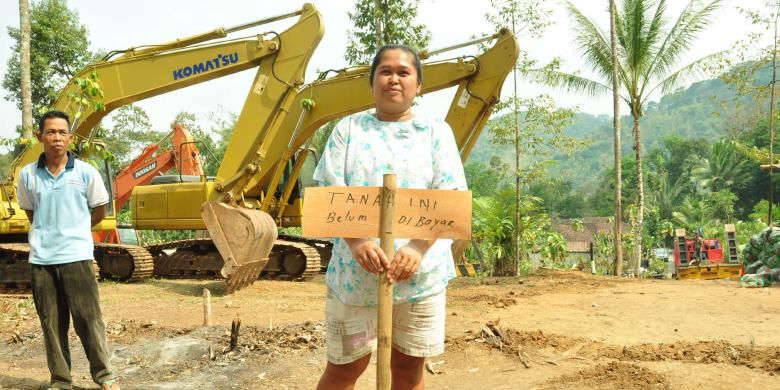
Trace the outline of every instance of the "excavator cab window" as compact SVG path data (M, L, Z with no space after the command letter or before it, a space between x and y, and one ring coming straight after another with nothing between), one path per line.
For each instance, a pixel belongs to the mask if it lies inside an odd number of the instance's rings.
M85 160L97 169L100 174L107 192L109 195L109 204L107 205L106 216L113 217L115 214L115 207L114 202L115 194L113 193L112 182L113 178L109 162L105 159L94 157L87 157Z
M304 162L299 178L301 187L305 190L305 188L317 186L317 182L313 178L314 171L317 165L319 158L316 151L313 149L309 149L309 155Z
M119 223L121 224L117 224L117 231L119 235L120 242L123 244L132 245L139 245L140 240L139 239L138 232L134 229L133 229L131 225L127 224L123 224Z
M301 195L305 188L318 185L313 179L313 175L318 159L316 151L310 148L308 151L309 156L304 161L300 173L296 179L296 182L287 201L288 204L292 204L297 199L301 198ZM282 190L286 187L288 180L290 180L294 168L300 154L299 150L287 163L280 184L277 188L275 195L277 199L281 198Z

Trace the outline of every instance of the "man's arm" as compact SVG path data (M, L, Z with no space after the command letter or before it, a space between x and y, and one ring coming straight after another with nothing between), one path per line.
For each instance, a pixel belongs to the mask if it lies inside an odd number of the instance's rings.
M106 214L106 205L102 205L92 209L91 214L91 226L94 226L103 220ZM28 212L28 218L31 218L32 212Z

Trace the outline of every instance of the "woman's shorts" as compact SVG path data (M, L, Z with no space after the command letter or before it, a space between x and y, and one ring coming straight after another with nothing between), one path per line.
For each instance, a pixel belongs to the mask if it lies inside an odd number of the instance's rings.
M393 327L392 342L393 348L406 355L417 357L429 357L438 355L444 352L446 305L446 289L418 302L412 303L396 304L393 308ZM350 306L342 303L328 290L326 310L328 361L334 364L346 364L357 360L377 350L377 307Z

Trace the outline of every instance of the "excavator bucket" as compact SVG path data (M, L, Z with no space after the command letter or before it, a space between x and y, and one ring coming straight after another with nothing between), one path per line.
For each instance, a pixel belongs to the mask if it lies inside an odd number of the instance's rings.
M235 207L220 202L208 201L202 205L202 216L214 244L225 262L220 274L227 279L227 292L231 293L252 284L257 278L268 261L269 254L278 235L276 225L271 216L261 211Z

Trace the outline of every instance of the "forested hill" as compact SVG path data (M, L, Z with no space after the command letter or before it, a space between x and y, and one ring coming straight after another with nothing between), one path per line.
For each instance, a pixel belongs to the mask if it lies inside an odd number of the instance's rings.
M679 90L647 104L645 113L641 121L642 143L645 152L659 146L665 137L676 136L685 139L700 139L713 142L726 135L730 126L735 126L734 115L739 109L734 101L734 87L718 78L697 82L687 88ZM613 165L613 136L611 116L580 113L575 115L573 122L566 130L567 134L589 142L587 146L569 156L558 154L553 158L559 162L551 168L550 174L570 182L574 191L587 191L595 188L604 171ZM505 162L513 162L512 147L499 147L492 144L490 132L486 128L470 156L469 161L479 161L487 163L492 156L500 156ZM630 115L623 115L621 120L622 134L622 148L624 155L633 154L631 131L633 120ZM770 79L768 72L759 79Z

